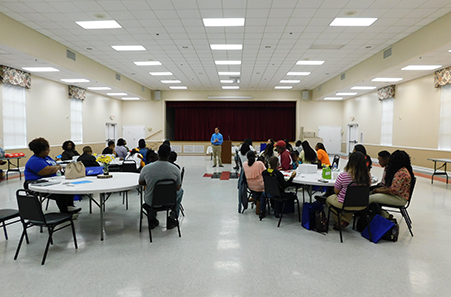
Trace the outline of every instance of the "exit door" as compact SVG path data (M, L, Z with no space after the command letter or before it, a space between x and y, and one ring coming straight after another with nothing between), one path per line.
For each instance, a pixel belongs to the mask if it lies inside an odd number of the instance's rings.
M354 150L354 146L358 143L359 127L359 125L357 124L348 124L348 137L347 154L349 155Z

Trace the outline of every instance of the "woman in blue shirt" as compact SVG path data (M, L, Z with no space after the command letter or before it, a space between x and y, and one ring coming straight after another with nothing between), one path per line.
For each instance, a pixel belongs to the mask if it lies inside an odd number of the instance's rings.
M43 138L36 138L29 143L30 150L33 151L34 155L30 157L25 166L24 176L25 176L24 188L28 190L28 184L32 183L42 178L56 176L56 173L61 170L61 166L56 163L53 159L48 156L50 151L49 144L47 140ZM55 200L61 213L78 213L82 208L76 208L73 203L73 195L53 194L48 198Z

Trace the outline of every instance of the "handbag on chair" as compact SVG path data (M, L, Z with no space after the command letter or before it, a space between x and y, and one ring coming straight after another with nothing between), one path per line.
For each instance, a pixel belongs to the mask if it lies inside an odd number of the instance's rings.
M66 179L74 179L84 177L86 176L86 170L84 164L81 162L74 162L67 164L67 165L65 169L65 175Z

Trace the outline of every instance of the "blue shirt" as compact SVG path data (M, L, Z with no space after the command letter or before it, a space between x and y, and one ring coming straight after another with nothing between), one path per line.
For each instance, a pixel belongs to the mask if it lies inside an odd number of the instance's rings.
M223 142L223 137L221 133L214 133L211 138L211 143L214 145L221 145ZM215 139L219 140L216 143L215 141L214 143Z
M30 180L37 180L42 178L45 176L41 176L37 173L39 172L43 169L48 166L54 166L58 164L53 160L53 159L48 156L44 158L39 157L35 155L34 155L30 157L25 166L24 177L25 175L25 180L29 181ZM51 174L53 175L48 175L51 176L56 176L56 174Z

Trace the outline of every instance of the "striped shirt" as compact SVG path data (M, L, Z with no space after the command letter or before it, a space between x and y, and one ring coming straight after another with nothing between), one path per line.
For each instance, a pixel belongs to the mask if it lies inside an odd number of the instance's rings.
M343 203L345 198L348 185L353 181L351 174L345 171L341 173L340 173L336 180L334 188L340 191L339 192L337 196L338 200L338 202Z

